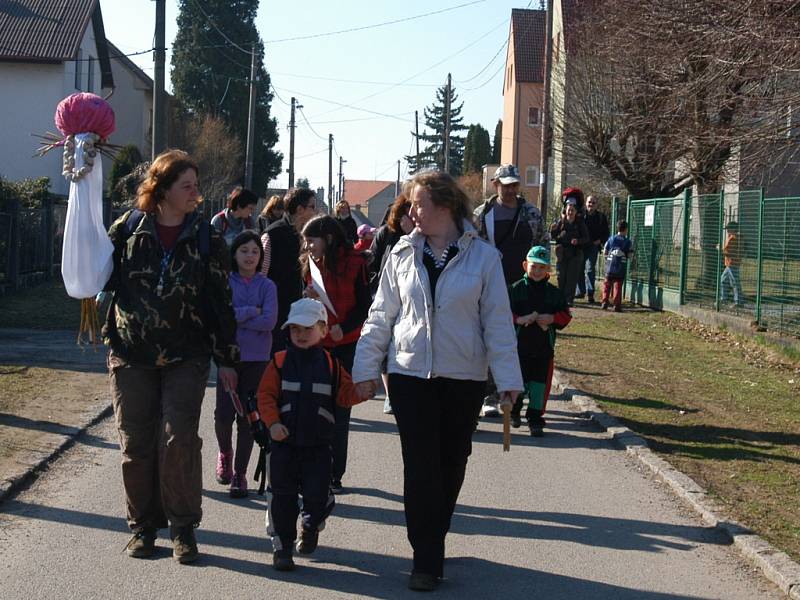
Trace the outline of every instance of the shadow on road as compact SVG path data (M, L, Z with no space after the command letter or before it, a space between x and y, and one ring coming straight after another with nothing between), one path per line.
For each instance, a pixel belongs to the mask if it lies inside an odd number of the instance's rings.
M410 558L357 550L326 547L323 534L320 547L312 558L297 558L299 570L288 574L279 574L270 567L269 543L264 535L244 535L199 528L197 536L201 551L200 560L189 568L217 568L259 578L276 579L318 590L317 595L325 591L340 592L372 598L391 599L405 596L406 579L410 566ZM458 505L451 531L469 535L506 535L510 537L534 537L538 539L571 539L577 543L621 549L657 552L666 547L689 550L698 542L722 543L703 528L620 519L610 519L564 513L542 513ZM455 598L500 596L507 599L556 598L584 598L616 600L639 600L696 599L702 597L656 593L544 572L476 557L452 557L445 561L446 578L437 593L437 597ZM123 518L44 506L13 500L4 504L4 512L24 518L118 532L121 551L129 533ZM402 509L390 510L339 503L335 516L347 519L358 518L389 524L403 525ZM402 498L398 495L376 490L358 488L345 498L355 498L357 494L375 497L401 504ZM253 553L252 560L215 554L214 548L229 548ZM169 542L160 537L156 559L170 559ZM657 538L661 536L681 538L690 543L683 544ZM254 521L254 531L260 524Z
M74 435L78 432L79 428L60 424L55 422L40 420L35 420L7 413L0 413L0 425L8 427L20 428L62 435ZM119 449L118 444L107 441L100 437L84 432L85 433L74 438L76 443L84 444L90 446L107 449Z

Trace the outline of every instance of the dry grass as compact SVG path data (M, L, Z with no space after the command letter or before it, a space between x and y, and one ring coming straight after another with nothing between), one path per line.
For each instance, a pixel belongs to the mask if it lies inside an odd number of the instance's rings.
M756 342L675 315L638 310L617 314L577 307L572 324L562 333L557 344L556 366L565 372L575 387L598 399L603 408L647 439L651 447L709 491L726 506L730 516L745 523L796 559L800 559L800 416L800 365L784 354Z

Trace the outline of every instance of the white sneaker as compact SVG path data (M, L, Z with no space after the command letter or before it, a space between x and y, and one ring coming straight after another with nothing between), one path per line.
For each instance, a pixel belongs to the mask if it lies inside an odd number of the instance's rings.
M499 417L501 414L497 404L495 403L484 402L481 412L482 417Z
M385 414L389 414L389 415L393 414L392 408L388 396L386 396L384 403L383 409L383 413Z

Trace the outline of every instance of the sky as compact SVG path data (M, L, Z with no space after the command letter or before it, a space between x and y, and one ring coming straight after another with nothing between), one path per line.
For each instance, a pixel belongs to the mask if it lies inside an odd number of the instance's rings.
M423 109L434 102L436 88L445 84L448 73L452 74L454 89L463 105L463 124L480 123L493 136L495 125L502 116L503 64L512 8L539 8L539 0L407 0L401 3L382 0L298 0L283 2L261 0L256 25L265 46L265 65L276 92L271 109L278 122L279 141L276 148L284 153L283 172L270 186L286 187L288 166L290 99L294 95L303 108L298 113L295 140L295 177L308 177L312 188L328 186L328 133L334 134L334 183L336 187L339 155L346 160L343 170L346 178L393 181L397 174L397 160L401 160L401 178L406 176L405 156L413 150L414 110L420 111L420 132L424 128ZM155 23L155 3L151 0L101 0L106 36L126 54L151 48ZM169 49L177 32L178 0L167 0L166 38ZM154 74L152 52L129 57L150 75ZM234 49L224 51L241 62L242 68L232 65L246 77L250 58ZM171 89L169 78L171 54L167 53L167 89ZM331 35L322 34L363 27L370 28ZM398 20L402 22L375 27L368 26Z

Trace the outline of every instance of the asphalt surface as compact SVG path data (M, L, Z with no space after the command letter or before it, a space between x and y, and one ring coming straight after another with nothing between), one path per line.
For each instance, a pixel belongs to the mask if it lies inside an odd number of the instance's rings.
M264 530L264 499L253 494L246 500L231 500L214 479L213 388L209 387L205 400L202 431L205 469L204 520L197 534L202 556L194 565L179 565L172 560L170 544L163 531L156 557L148 560L129 559L123 552L130 535L126 528L116 432L110 419L92 429L31 486L0 506L0 599L48 598L338 598L343 597L394 598L415 596L405 588L411 559L404 526L400 447L392 417L381 414L382 401L371 401L353 410L349 468L344 480L347 493L341 496L313 557L297 559L298 569L285 575L272 570L270 548ZM500 420L483 420L474 438L473 453L448 540L445 579L435 595L446 598L657 600L669 598L726 599L784 598L779 590L758 576L726 542L722 534L703 525L690 511L578 414L569 402L551 401L550 426L544 438L533 439L516 430L510 453L502 453Z

